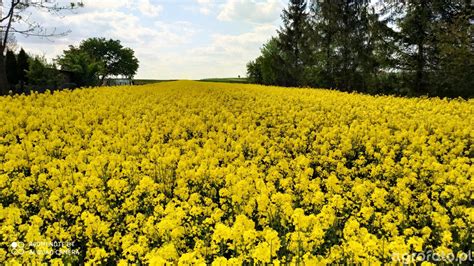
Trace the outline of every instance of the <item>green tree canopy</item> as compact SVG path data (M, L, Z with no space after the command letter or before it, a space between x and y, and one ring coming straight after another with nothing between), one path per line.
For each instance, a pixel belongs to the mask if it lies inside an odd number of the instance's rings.
M277 38L272 38L262 47L261 52L262 54L256 60L251 62L247 65L248 69L248 76L251 82L264 84L267 85L275 85L286 84L288 80L292 79L291 75L285 65L283 56L282 52L279 48L279 43Z
M37 56L34 58L30 59L29 65L29 69L27 72L27 77L30 83L34 85L44 86L57 87L63 82L63 78L56 68L55 64L49 64L44 57Z
M63 51L63 55L57 58L56 61L62 69L73 73L71 81L79 86L93 86L98 85L99 79L99 74L101 70L101 63L96 61L88 54L86 52L74 47L75 46L70 46L68 50Z
M119 40L115 40L102 38L91 38L86 40L85 40L79 45L78 49L84 52L101 65L99 73L101 82L103 82L108 76L123 76L131 78L136 74L139 66L139 60L136 58L132 49L124 47Z

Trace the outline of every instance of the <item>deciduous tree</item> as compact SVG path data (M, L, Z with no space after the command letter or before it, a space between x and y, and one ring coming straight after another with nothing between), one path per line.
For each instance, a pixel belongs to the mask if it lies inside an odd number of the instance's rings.
M123 76L131 78L136 74L139 66L139 60L136 58L132 49L124 47L119 40L100 38L91 38L84 41L79 45L78 49L84 52L101 65L99 73L101 83L103 83L106 78L110 76Z
M56 60L60 66L62 70L69 71L73 73L72 78L72 82L80 86L91 86L98 85L99 79L99 73L101 70L101 64L97 62L88 54L86 52L72 46L70 46L69 49L64 51L62 56L58 57Z

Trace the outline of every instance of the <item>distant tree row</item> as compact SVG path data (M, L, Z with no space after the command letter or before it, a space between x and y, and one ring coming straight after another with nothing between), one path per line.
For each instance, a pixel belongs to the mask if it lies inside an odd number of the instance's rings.
M22 48L18 54L11 50L7 50L5 58L6 74L9 85L8 90L14 93L22 93L32 89L37 90L37 88L42 87L42 89L47 89L58 88L61 84L65 82L64 79L57 69L55 64L49 64L45 58L40 56L31 56L27 54L23 48Z
M11 49L7 51L5 60L7 81L10 84L9 89L14 93L20 93L27 92L31 90L38 90L92 86L102 85L110 77L122 76L131 79L137 72L139 65L138 59L136 58L132 49L124 47L119 40L106 39L102 38L91 38L83 41L78 47L71 46L55 59L53 63L48 63L44 57L38 56L28 56L22 48L17 56Z
M473 6L470 0L435 0L431 1L417 0L398 1L390 0L380 0L376 2L368 0L314 0L308 2L304 0L290 0L288 7L282 13L283 26L278 30L277 36L268 41L261 49L261 55L247 65L248 78L253 82L268 85L321 87L378 94L423 95L447 97L472 97L474 93L474 67Z
M53 63L48 63L46 59L42 56L34 56L28 55L22 48L18 54L11 50L7 50L5 61L7 79L9 84L8 89L11 93L17 94L22 93L26 93L30 91L43 91L47 89L53 90L54 89L69 87L75 87L76 85L71 86L69 83L68 76L61 72L61 70Z
M1 10L0 15L0 95L8 94L12 87L17 88L16 77L14 71L8 70L6 54L8 50L12 50L12 44L15 40L15 34L26 36L47 37L64 36L68 32L57 32L55 28L49 30L35 20L36 16L32 16L32 10L39 10L52 14L59 15L62 11L73 10L84 6L82 1L50 0L46 1L42 0L10 0L6 1L0 1ZM10 51L10 60L14 59ZM14 80L7 80L9 76ZM19 80L20 84L25 80ZM7 75L7 71L10 71L9 75ZM13 63L11 60L9 63Z

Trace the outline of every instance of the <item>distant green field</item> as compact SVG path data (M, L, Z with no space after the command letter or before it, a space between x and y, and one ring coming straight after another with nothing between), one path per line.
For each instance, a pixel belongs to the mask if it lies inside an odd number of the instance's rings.
M248 79L246 78L210 78L206 79L202 79L198 81L209 82L213 82L232 83L249 83ZM175 81L177 80L164 80L144 79L135 79L134 82L135 85L143 85L157 83Z
M199 81L210 82L215 82L232 83L249 83L249 82L247 78L209 78L207 79L202 79Z
M134 82L135 85L143 85L157 83L164 82L175 81L177 80L161 80L145 79L135 79Z

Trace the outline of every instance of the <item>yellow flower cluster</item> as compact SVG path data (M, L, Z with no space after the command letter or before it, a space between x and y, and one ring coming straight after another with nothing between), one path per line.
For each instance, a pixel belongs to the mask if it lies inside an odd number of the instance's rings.
M276 88L260 86L179 81L134 87L109 87L0 98L0 264L74 263L99 264L114 262L125 265L132 263L193 265L290 264L321 265L335 263L368 263L375 265L392 262L392 255L425 251L461 253L472 247L472 232L474 220L474 101L370 96L325 90ZM78 250L78 254L39 252L41 248L26 244L22 255L14 251L11 243L46 243L55 241L74 243L70 248Z

